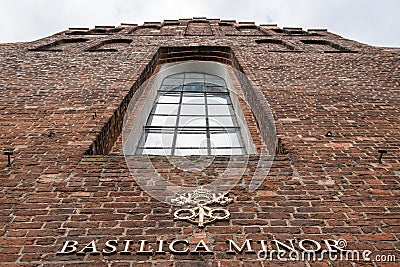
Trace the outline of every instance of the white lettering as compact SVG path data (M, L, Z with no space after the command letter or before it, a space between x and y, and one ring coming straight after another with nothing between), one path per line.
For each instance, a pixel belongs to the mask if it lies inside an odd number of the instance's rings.
M164 240L160 240L158 241L157 241L159 245L158 244L158 249L155 253L161 254L165 254L166 253L163 249Z
M247 247L247 249L245 253L254 253L256 252L252 249L251 244L252 240L250 239L245 240L241 247L238 246L235 242L235 241L229 239L228 238L227 243L229 243L229 251L228 251L225 253L231 254L235 254L235 250L238 253L242 253L245 247Z
M321 246L317 241L309 239L304 239L300 241L298 245L299 245L299 246L304 252L311 253L315 253L321 250L322 247ZM304 245L304 243L311 243L315 245L316 247L317 248L313 250L311 249L307 249Z
M201 239L195 248L192 253L202 253L200 252L207 253L213 253L208 247L204 241L202 240ZM200 250L202 251L199 251Z
M371 261L370 255L372 254L372 251L368 250L364 250L362 254L363 259L366 261Z
M56 253L58 254L62 254L64 255L73 254L75 251L76 253L78 242L73 240L67 240L69 241L65 241L64 245L61 251L59 252Z
M169 245L169 249L172 253L179 254L184 254L188 253L189 250L187 246L189 245L189 242L186 240L175 240ZM181 250L177 250L175 247L175 246L180 243L181 243L185 245L185 249Z
M109 240L105 242L105 247L102 251L104 255L109 255L115 253L117 249L118 241L116 240ZM109 250L106 249L111 249Z
M131 253L129 249L130 246L133 241L134 240L125 240L124 243L125 243L124 250L119 253L121 254L128 255L132 254Z
M79 254L86 254L88 252L93 255L101 253L97 250L96 246L95 241L96 240L92 240L91 242L86 245L83 249L76 253Z
M141 240L139 241L140 245L140 248L138 252L136 253L139 254L150 254L150 256L153 252L153 249L149 250L147 250L146 252L145 247L148 242L147 240Z

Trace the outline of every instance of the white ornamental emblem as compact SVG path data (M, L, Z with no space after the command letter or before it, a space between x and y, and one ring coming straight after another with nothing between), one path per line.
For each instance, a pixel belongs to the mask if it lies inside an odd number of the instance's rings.
M174 215L174 219L187 221L193 224L197 224L201 229L207 224L212 223L216 221L226 220L230 218L230 213L227 209L223 208L219 208L207 207L213 205L220 205L225 206L233 202L233 199L228 197L221 193L214 193L208 190L201 188L199 188L194 191L187 193L183 194L176 198L171 200L171 203L180 206L194 206L191 208L185 208L175 211Z

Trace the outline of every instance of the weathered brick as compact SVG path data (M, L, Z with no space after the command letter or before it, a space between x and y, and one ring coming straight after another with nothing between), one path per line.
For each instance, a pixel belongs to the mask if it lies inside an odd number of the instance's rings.
M253 238L256 249L261 247L255 240L346 239L350 248L398 254L400 209L398 203L400 190L399 135L399 49L379 48L359 43L325 31L306 31L269 25L259 26L252 23L195 18L158 23L62 32L36 41L0 45L0 85L2 92L0 99L0 149L14 148L12 167L6 167L7 156L0 152L0 237L0 259L8 266L175 266L353 266L351 262L300 262L258 261L255 254L226 255L226 239L241 240ZM244 176L239 168L231 175L242 180L228 193L235 201L226 206L231 215L229 220L215 222L202 229L186 221L173 220L173 214L177 208L158 201L143 190L136 180L139 176L151 182L155 173L178 185L202 185L219 178L228 166L228 157L218 157L202 172L184 172L164 157L151 157L151 169L139 155L133 164L134 176L130 171L123 156L121 132L124 114L130 100L141 84L167 64L189 61L202 60L218 62L244 73L256 89L247 88L238 94L238 102L256 149L259 154L269 141L263 135L268 115L262 107L266 102L271 110L278 138L277 154L270 169L258 166L266 179L255 192L249 193L248 187L258 163L258 155L251 155L247 163L238 158L233 165L245 167ZM138 250L140 239L149 239L154 249L157 238L168 240L187 239L193 245L200 240L206 240L215 251L210 255L173 255L169 253L157 255L72 255L64 256L56 255L65 240L79 240L80 248L95 238L101 249L108 238L121 240L133 239L132 250ZM379 164L379 149L387 150ZM157 184L161 193L166 189L163 185ZM397 262L385 264L381 266L396 266ZM361 263L367 267L375 263Z

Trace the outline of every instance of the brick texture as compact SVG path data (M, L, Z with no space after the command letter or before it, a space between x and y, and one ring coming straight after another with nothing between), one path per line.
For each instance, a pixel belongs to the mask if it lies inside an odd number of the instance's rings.
M397 266L400 259L400 98L399 94L400 68L399 49L386 49L359 43L324 30L281 29L275 26L200 18L112 27L97 27L93 29L70 29L33 42L0 45L0 149L13 149L12 165L7 167L7 155L0 154L0 262L9 266L327 266ZM203 60L220 62L244 72L262 93L272 111L279 140L279 153L275 158L270 172L256 192L250 193L245 189L257 164L257 155L251 158L241 181L229 194L235 201L228 206L231 213L230 220L217 222L202 229L186 222L173 220L174 207L158 202L141 189L130 174L121 150L121 128L127 105L138 87L165 63L180 62L187 60ZM261 240L346 239L350 248L371 250L374 255L395 255L398 262L337 262L328 260L288 263L277 261L258 261L256 255L245 253L234 255L224 253L227 238L239 243L246 239ZM95 239L101 249L106 239L133 240L133 250L139 248L139 240L145 239L154 245L158 237L169 242L176 239L198 240L201 236L215 250L213 255L174 255L170 253L150 255L57 255L65 240L77 240L81 244ZM169 180L180 184L200 184L217 178L228 160L220 157L207 170L205 178L180 172L161 157L151 157L154 168ZM262 110L252 113L245 103L240 102L259 153L265 140ZM152 170L141 169L138 175L150 175ZM379 162L379 148L387 151ZM139 167L141 160L140 155L135 157Z

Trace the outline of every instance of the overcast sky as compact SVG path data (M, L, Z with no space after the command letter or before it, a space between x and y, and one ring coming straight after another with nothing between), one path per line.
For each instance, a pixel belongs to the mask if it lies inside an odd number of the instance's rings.
M199 17L230 19L234 19L238 21L254 21L258 24L276 23L279 27L291 26L308 28L326 28L330 31L352 39L373 45L382 46L393 46L400 47L400 0L238 0L125 0L0 0L0 42L30 41L44 37L66 29L70 27L93 27L97 25L112 25L116 26L123 22L140 24L146 21L162 21L166 19L173 19Z

